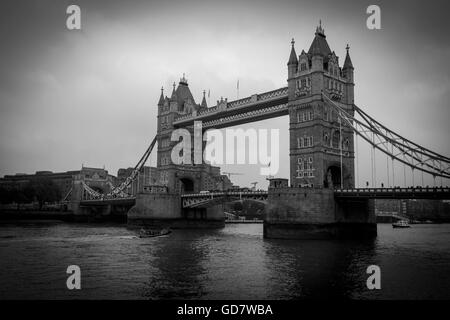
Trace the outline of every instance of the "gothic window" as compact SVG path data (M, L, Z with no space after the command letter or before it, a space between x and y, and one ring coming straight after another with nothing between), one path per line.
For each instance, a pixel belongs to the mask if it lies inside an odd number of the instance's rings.
M301 114L303 115L303 121L307 121L307 116L306 112Z
M302 116L301 112L297 112L297 122L302 122Z
M339 148L340 138L340 132L336 130L333 134L332 139L332 146L335 148Z
M308 87L312 86L311 85L311 79L309 78L307 78Z
M306 87L306 79L301 79L301 86L302 88Z
M305 71L306 69L306 63L301 63L300 68L301 66L301 71Z
M302 166L303 162L302 158L298 158L297 160L299 161L297 161L300 166L301 164Z
M313 120L313 112L311 111L309 111L309 120Z
M329 115L328 108L324 108L324 120L327 121L329 120Z
M345 138L344 149L348 150L349 148L349 139L347 138L346 140Z

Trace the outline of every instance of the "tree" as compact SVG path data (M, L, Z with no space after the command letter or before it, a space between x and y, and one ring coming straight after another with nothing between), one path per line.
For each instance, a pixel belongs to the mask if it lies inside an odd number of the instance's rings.
M28 198L39 202L39 209L42 209L43 204L46 202L55 202L61 200L61 193L58 187L50 178L42 178L34 179L30 181L24 189L23 194Z

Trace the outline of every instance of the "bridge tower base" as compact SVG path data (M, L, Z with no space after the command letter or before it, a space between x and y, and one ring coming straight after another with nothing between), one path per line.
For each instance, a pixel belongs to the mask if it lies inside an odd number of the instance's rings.
M163 228L170 227L175 229L190 228L220 228L225 226L225 217L222 205L217 205L213 207L192 209L183 209L180 194L176 193L139 193L136 197L136 205L130 209L128 213L128 223L129 227L140 227L144 226L158 228Z
M334 191L330 189L282 187L283 188L269 188L268 201L266 208L266 217L264 223L264 238L293 239L322 239L345 238L371 238L376 237L377 233L376 219L373 200L343 201L336 201L334 197Z

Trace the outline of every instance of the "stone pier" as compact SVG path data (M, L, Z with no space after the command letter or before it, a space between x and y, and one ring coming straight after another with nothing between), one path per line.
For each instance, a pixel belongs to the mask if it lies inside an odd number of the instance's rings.
M223 205L217 205L213 207L206 208L186 209L182 209L182 203L180 194L176 193L168 193L164 192L152 193L143 193L136 195L136 205L132 207L128 213L128 225L131 227L138 227L145 226L159 228L169 227L174 228L219 228L224 226L225 217L223 209Z
M301 188L284 186L286 187L269 188L268 201L266 208L266 218L264 222L264 238L293 239L320 239L343 238L368 238L377 236L377 228L373 200L344 201L339 202L334 199L334 190L325 188Z

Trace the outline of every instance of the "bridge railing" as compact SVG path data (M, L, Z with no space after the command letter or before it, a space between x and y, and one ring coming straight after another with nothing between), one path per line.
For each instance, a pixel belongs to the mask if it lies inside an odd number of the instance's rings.
M335 192L342 193L381 193L386 192L384 193L397 192L401 193L414 192L424 192L422 193L431 192L450 192L450 187L414 187L404 188L398 187L400 188L361 188L345 189L341 189L339 188L335 189Z
M268 191L263 190L259 190L257 191L233 191L213 192L204 193L186 194L181 194L181 197L184 198L207 197L221 196L228 195L238 195L236 196L245 195L267 195Z
M248 105L259 102L263 102L275 98L287 96L288 92L288 87L284 87L279 89L274 90L260 94L256 94L252 96L232 101L227 103L227 110L228 110ZM192 113L176 117L174 121L175 123L183 121L188 120L194 119L201 116L210 115L221 112L220 111L217 106L217 105L210 108L205 109L200 111L195 115Z

